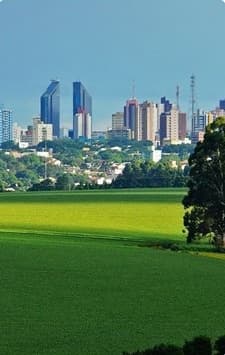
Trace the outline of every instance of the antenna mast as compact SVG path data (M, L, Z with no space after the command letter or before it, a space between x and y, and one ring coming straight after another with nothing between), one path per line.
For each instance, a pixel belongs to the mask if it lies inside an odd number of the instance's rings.
M176 100L177 110L180 111L180 87L181 86L177 85L176 90Z
M135 99L136 88L135 81L136 80L133 80L132 85L132 99Z
M196 109L196 95L195 91L196 85L196 79L194 75L192 75L191 78L191 86L190 84L191 90L191 120L192 126L191 124L192 130L193 133L195 130L195 125Z

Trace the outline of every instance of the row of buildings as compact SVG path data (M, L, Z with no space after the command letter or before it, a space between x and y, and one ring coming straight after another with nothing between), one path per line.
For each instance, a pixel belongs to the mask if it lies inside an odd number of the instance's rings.
M187 113L181 111L179 105L171 103L166 97L162 97L160 103L156 103L149 101L144 101L143 103L139 103L137 99L133 98L127 101L123 112L117 112L112 115L112 127L108 132L110 137L113 138L125 137L129 139L135 139L139 141L151 140L156 146L158 145L162 146L166 144L193 143L203 140L205 129L207 125L220 116L225 116L225 100L221 100L218 108L208 112L198 109L193 115L191 121L191 127L188 127Z
M109 138L119 138L134 139L138 141L152 141L155 146L170 144L186 143L190 142L194 143L203 139L205 127L214 120L217 116L225 116L225 100L221 100L218 108L209 112L198 110L192 113L190 128L188 125L187 114L181 111L178 102L175 104L170 102L166 97L162 97L159 104L151 101L145 101L140 103L134 96L126 102L123 112L117 112L112 115L112 126L107 132L103 132L103 135ZM70 129L65 129L61 128L60 119L60 82L57 80L52 80L50 84L40 98L40 117L33 118L33 124L24 129L18 125L12 123L12 111L0 107L0 144L12 140L16 143L19 143L21 147L34 146L42 141L60 138L67 136L73 139L82 139L87 140L98 136L97 132L92 132L92 98L82 83L78 81L73 82L73 115Z
M129 139L134 139L140 141L150 140L155 144L162 145L167 142L174 143L185 140L187 133L187 117L185 113L180 112L179 108L172 104L164 96L159 104L149 101L144 101L143 103L139 103L137 99L133 98L127 101L123 112L118 112L112 115L112 128L109 133L111 137L125 137Z

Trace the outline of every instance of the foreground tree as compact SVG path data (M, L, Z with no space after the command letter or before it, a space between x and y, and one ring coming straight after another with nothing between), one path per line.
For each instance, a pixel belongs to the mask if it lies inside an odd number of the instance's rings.
M218 338L215 343L214 348L216 350L216 354L214 355L224 355L225 353L225 336L222 336Z
M193 154L189 157L190 175L188 183L189 190L187 196L184 197L183 202L184 206L187 210L184 217L184 225L188 232L187 240L188 242L208 236L212 236L215 244L218 249L224 248L225 244L225 117L219 117L214 122L207 126L203 142L199 142L196 147Z
M212 355L212 346L210 338L209 338L205 336L198 336L200 337L195 337L194 339L190 341L186 341L183 347L183 354L186 355Z

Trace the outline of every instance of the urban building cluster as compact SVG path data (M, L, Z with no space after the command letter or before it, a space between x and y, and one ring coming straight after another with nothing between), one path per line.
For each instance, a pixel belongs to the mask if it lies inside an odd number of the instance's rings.
M40 99L40 117L33 118L32 124L25 129L21 127L16 123L13 124L12 111L1 107L0 110L0 144L9 141L13 141L22 148L38 145L41 141L52 140L58 138L68 137L75 140L88 140L101 137L133 139L139 141L152 141L154 147L163 146L167 144L194 143L202 140L204 136L205 127L219 116L225 116L225 100L220 100L219 107L211 111L206 112L195 107L196 102L194 97L195 81L195 77L191 76L192 99L192 103L190 119L191 124L188 126L188 121L187 114L180 109L179 100L179 87L177 87L177 98L176 103L170 102L166 97L162 97L159 103L148 101L141 102L134 96L125 103L124 110L112 114L112 127L106 131L92 131L92 98L82 83L77 81L73 83L73 115L70 129L63 128L60 124L60 82L53 79Z
M92 131L92 98L84 86L81 82L73 82L73 110L72 129L60 128L60 82L57 80L52 80L40 99L40 117L36 117L32 119L32 125L28 125L25 129L16 123L13 123L12 116L12 110L4 109L5 108L0 109L0 144L9 141L13 141L20 146L19 147L24 148L37 145L43 141L66 137L70 137L72 139L80 139L87 140L91 139Z
M205 127L219 116L225 116L225 100L221 100L219 107L209 112L198 109L191 116L191 131L188 127L187 113L181 111L178 104L174 104L165 98L167 97L162 97L160 103L156 103L148 101L139 104L138 100L135 98L128 100L124 108L124 112L118 112L112 115L112 128L108 133L109 137L113 138L118 137L125 137L129 139L134 139L140 141L144 141L148 140L152 141L154 146L163 146L167 144L196 143L203 140L205 129Z
M118 112L112 115L112 128L109 132L109 136L113 138L118 137L125 137L129 139L134 139L138 141L152 141L154 146L161 146L167 143L171 144L175 144L187 141L186 134L187 136L187 118L186 113L182 113L177 106L169 102L165 97L161 98L161 102L159 104L149 101L144 101L143 103L139 103L137 99L133 97L133 98L127 101L123 112Z

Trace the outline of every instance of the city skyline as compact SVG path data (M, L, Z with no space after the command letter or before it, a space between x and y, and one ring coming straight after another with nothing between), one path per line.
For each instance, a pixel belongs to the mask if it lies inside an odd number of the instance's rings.
M84 1L79 0L59 2L52 0L45 0L45 11L39 1L22 0L18 2L7 0L0 4L0 36L2 53L0 71L0 102L13 109L15 120L26 124L33 117L39 115L39 106L38 97L45 87L45 83L52 78L59 79L62 85L62 124L71 122L72 113L71 102L71 82L80 80L86 84L94 99L94 108L93 112L94 128L107 127L110 123L111 113L121 108L126 100L132 97L132 81L136 81L136 95L141 102L146 98L155 102L164 95L175 101L176 84L181 86L181 109L188 112L190 95L189 78L192 73L196 74L199 108L212 109L225 94L225 75L223 71L223 55L225 50L222 45L225 32L223 25L225 16L225 8L222 1L204 0L172 0L168 2L164 0L141 0L137 2L133 0L106 2L102 0ZM49 21L52 17L56 23L61 22L61 26L49 26ZM34 17L39 26L34 26ZM211 20L216 18L216 26ZM74 16L77 20L74 27Z

